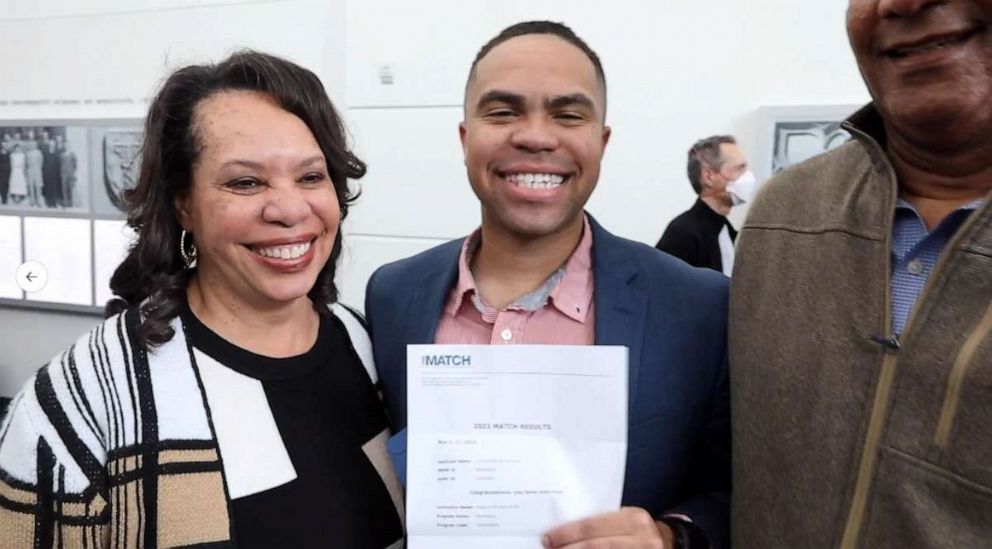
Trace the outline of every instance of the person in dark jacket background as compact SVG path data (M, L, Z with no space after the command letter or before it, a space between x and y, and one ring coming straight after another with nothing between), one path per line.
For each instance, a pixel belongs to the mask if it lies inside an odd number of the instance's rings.
M697 141L688 152L687 172L690 183L698 197L692 208L675 218L666 229L655 248L672 255L694 266L717 270L729 276L733 267L734 247L737 232L727 219L732 207L748 201L755 187L755 177L748 167L747 159L734 137L727 135L716 135Z

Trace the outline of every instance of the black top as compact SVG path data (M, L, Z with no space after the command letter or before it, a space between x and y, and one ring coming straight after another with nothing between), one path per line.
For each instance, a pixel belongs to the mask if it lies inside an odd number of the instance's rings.
M321 315L318 337L312 349L301 355L279 359L257 355L231 344L202 324L187 307L182 318L192 345L225 366L261 382L267 402L297 476L295 480L268 490L232 500L232 517L237 547L244 549L285 547L300 548L384 548L403 537L400 519L383 481L362 449L364 444L378 435L387 427L387 417L376 391L353 347L343 323L330 313Z
M732 242L736 239L737 233L725 216L720 215L699 198L692 208L676 217L669 225L655 247L680 259L693 266L707 268L722 272L722 260L718 237L724 226L728 228L729 235Z

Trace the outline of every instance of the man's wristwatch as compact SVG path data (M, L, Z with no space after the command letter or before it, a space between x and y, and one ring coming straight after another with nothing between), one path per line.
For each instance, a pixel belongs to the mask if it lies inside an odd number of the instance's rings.
M704 531L698 526L692 522L676 516L668 515L660 518L659 520L669 527L673 533L674 547L670 549L709 549L710 545Z

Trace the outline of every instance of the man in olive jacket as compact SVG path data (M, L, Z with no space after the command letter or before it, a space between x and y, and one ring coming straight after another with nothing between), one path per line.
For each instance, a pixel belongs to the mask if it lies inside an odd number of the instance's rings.
M759 196L740 235L732 287L730 342L734 459L733 535L736 548L992 548L992 204L992 0L851 0L847 20L850 42L874 102L850 118L845 126L856 138L851 143L778 175Z

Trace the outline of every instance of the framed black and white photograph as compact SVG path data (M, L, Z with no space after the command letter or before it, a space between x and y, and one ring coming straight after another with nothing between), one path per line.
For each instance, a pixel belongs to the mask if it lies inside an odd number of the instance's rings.
M109 278L135 238L125 223L123 193L136 185L142 134L139 120L120 120L80 120L76 121L0 122L0 233L5 236L0 244L0 274L7 283L0 282L0 305L96 313L110 297ZM25 285L24 276L33 277Z
M50 125L5 125L0 126L0 211L13 210L32 212L44 211L51 212L87 212L89 204L88 129L84 126Z
M760 180L764 180L789 167L842 145L852 138L841 126L841 122L858 109L859 105L828 105L826 106L797 106L763 107L759 109L758 114L760 136L759 145L759 160L754 170Z

